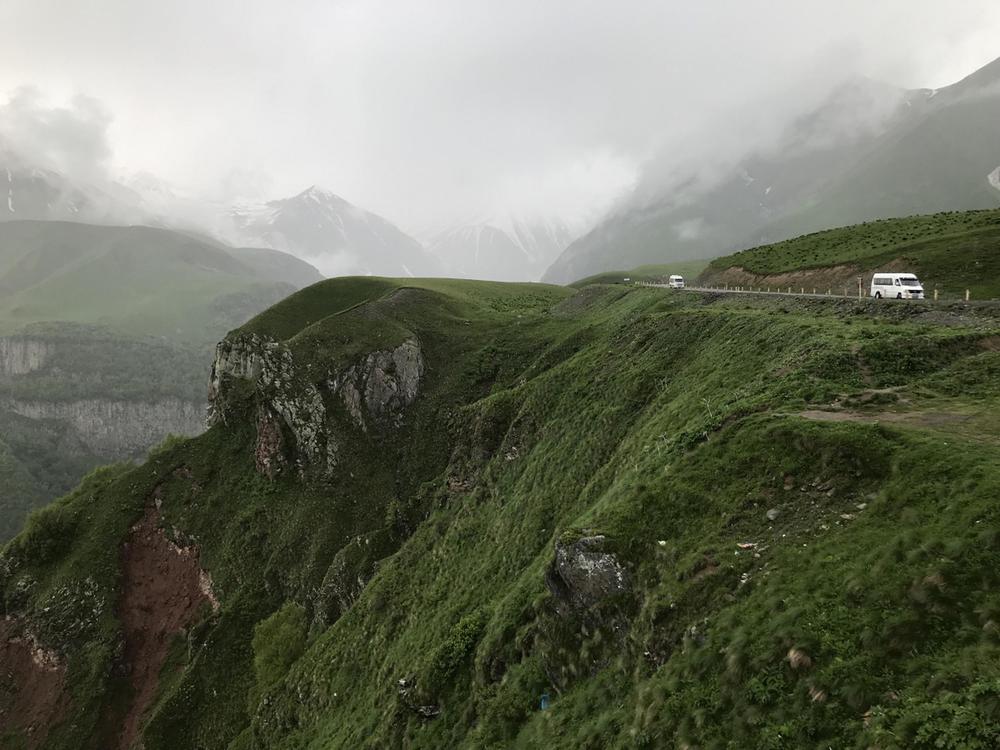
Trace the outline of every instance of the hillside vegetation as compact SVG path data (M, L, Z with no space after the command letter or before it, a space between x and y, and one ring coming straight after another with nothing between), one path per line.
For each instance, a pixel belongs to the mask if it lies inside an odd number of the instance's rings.
M321 279L315 268L286 254L264 249L231 248L206 238L155 228L99 226L68 222L0 221L0 468L6 478L0 485L0 541L5 541L20 529L27 511L59 496L77 484L84 473L102 463L139 458L170 433L197 434L202 428L212 347L227 331L301 287Z
M884 269L910 270L916 272L928 290L936 288L945 296L960 297L968 288L974 299L995 299L1000 297L1000 215L999 211L955 212L878 221L816 233L718 258L711 262L699 278L704 283L724 283L765 286L769 283L777 285L794 275L793 285L810 285L814 278L837 287L838 281L856 286L856 276Z
M337 279L303 290L229 335L217 350L212 381L213 425L203 436L166 445L143 466L100 469L59 502L36 513L0 556L6 664L0 731L6 746L37 748L586 748L993 748L1000 742L1000 364L1000 322L991 311L833 300L753 299L598 285L580 288L450 281Z

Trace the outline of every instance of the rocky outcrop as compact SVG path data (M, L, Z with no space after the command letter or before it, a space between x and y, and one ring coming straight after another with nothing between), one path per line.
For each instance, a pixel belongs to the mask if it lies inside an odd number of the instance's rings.
M628 572L613 552L609 550L609 540L602 534L582 537L572 542L560 541L556 543L554 559L547 571L545 579L546 585L554 596L573 610L580 611L594 610L609 600L630 590L630 581Z
M328 627L351 608L377 570L379 559L392 553L395 548L393 541L385 531L354 538L342 547L335 555L314 598L314 626L321 631Z
M48 341L21 336L0 337L0 375L8 376L25 375L36 371L42 368L55 351L54 343Z
M285 443L279 418L265 406L258 411L256 430L257 435L254 454L256 468L259 473L274 478L287 464L285 453Z
M110 460L141 457L168 434L194 436L204 430L204 404L169 398L151 402L99 399L86 399L62 402L12 399L0 404L4 408L27 418L57 420L71 425L89 450L97 455Z
M551 596L541 607L539 638L542 656L542 666L553 685L563 691L582 676L596 674L621 652L634 610L634 600L631 576L626 566L615 552L612 540L601 534L586 530L583 536L574 538L565 534L556 542L554 557L545 571L544 582Z
M313 467L328 475L336 468L342 435L336 426L337 415L329 410L340 400L351 423L367 433L401 427L405 410L416 398L425 367L420 344L414 339L406 340L393 349L370 352L360 361L338 371L331 368L317 372L316 363L309 365L297 362L290 348L283 344L251 333L228 338L218 345L209 386L209 424L226 423L245 393L238 384L249 384L258 403L255 459L258 470L272 477L287 462L294 464L301 472Z
M363 429L367 429L367 420L371 420L376 426L384 429L400 425L404 409L410 405L416 397L420 380L424 372L424 362L421 350L417 342L410 339L391 350L370 352L362 362L347 369L340 378L331 382L331 390L340 392L345 406L357 425Z
M298 372L290 348L252 333L221 341L217 348L209 385L209 424L226 422L233 408L231 385L240 382L250 382L261 403L262 416L258 418L257 450L268 454L258 457L258 468L270 474L277 470L275 449L279 447L273 430L281 428L273 419L277 418L291 432L293 459L301 470L310 465L326 464L327 470L336 464L336 440L324 430L326 408L318 388ZM261 437L261 428L269 434Z

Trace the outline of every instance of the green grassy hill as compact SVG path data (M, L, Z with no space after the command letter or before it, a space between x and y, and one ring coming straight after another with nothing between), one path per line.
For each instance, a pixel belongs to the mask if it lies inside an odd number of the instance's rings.
M1000 742L1000 421L1000 322L991 309L886 305L844 300L749 299L595 284L581 289L450 281L342 279L311 286L234 332L218 348L213 376L214 427L199 437L166 445L143 466L102 470L33 518L0 555L6 663L0 733L9 747L282 748L524 748L749 747L992 748Z
M974 299L1000 299L1000 210L944 213L878 221L816 233L718 258L710 263L699 278L704 283L724 283L759 286L790 284L812 286L815 278L836 287L842 282L856 286L856 276L896 267L916 272L928 290L938 288L942 295L960 297L969 288Z
M175 231L138 226L116 227L57 222L15 221L0 223L0 331L10 331L37 321L60 321L107 326L132 335L159 335L185 342L213 342L257 311L281 299L292 291L322 278L312 267L286 254L260 249L238 250Z

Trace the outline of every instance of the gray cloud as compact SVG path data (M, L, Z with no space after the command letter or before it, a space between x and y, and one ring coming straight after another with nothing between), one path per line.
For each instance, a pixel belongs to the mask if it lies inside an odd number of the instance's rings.
M66 106L50 106L36 88L22 87L15 90L0 108L0 145L7 148L33 165L63 172L84 180L103 180L106 176L112 151L108 136L108 128L111 122L111 115L100 102L87 96L77 95Z
M1000 53L1000 8L994 0L970 0L946 5L935 0L845 0L835 3L801 0L707 0L698 3L642 0L620 3L592 0L440 0L424 3L383 0L307 0L278 4L265 0L102 0L86 3L57 0L9 0L0 6L0 93L30 83L60 102L81 91L102 101L115 116L111 124L74 103L62 108L95 126L104 121L117 170L149 171L195 192L215 197L283 195L317 182L414 230L510 207L590 217L634 182L641 166L658 154L669 154L663 173L774 143L789 119L816 105L838 82L858 73L908 87L945 85ZM107 153L83 137L79 168L108 163Z

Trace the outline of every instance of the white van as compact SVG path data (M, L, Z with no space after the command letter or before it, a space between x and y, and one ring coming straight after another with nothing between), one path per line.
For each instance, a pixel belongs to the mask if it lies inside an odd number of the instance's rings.
M924 291L921 283L913 273L877 273L872 277L870 296L876 298L917 299L924 299Z
M668 281L668 286L671 288L681 289L685 287L685 282L683 277L679 275L670 275Z

